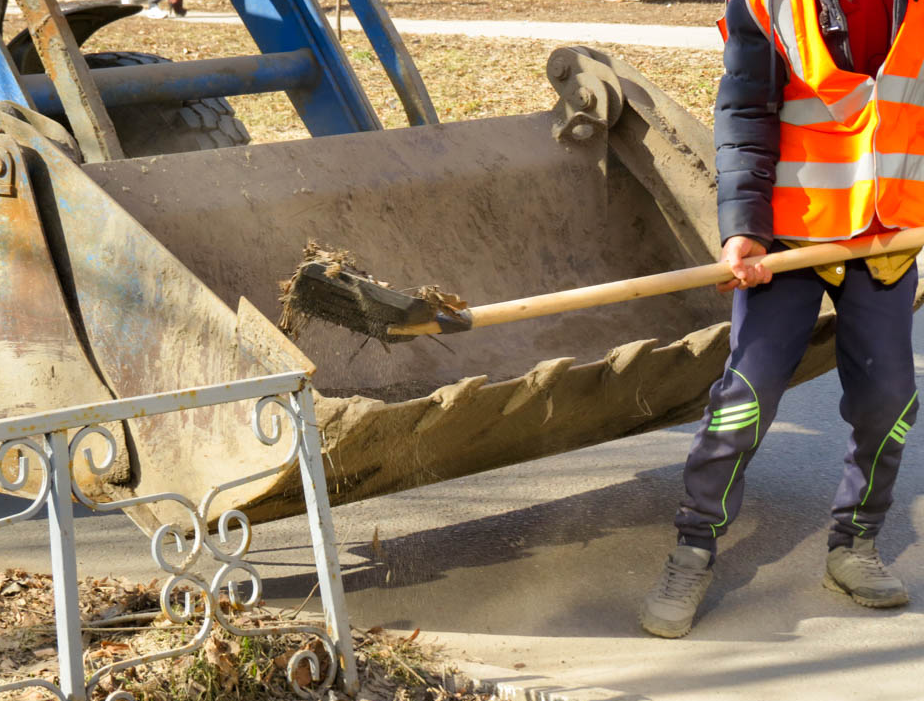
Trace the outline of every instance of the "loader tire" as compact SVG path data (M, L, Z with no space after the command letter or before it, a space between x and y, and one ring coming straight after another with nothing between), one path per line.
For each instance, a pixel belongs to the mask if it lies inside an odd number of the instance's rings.
M180 102L133 105L114 107L108 110L126 158L193 151L198 151L249 144L250 136L243 124L235 118L233 109L225 98L205 98ZM151 54L135 52L108 52L84 55L90 69L170 62L167 58Z

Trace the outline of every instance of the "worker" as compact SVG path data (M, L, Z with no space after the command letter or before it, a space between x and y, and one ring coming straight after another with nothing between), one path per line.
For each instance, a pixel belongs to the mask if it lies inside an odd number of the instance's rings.
M184 5L184 0L168 0L168 9L165 10L160 7L160 0L142 0L142 3L137 0L121 0L122 4L141 4L146 2L146 7L142 14L149 19L164 19L172 17L186 17L187 11Z
M821 269L772 274L761 265L743 262L743 258L792 247L924 225L924 71L924 2L895 0L730 0L719 24L725 38L724 65L715 111L719 226L725 259L735 276L719 290L733 290L730 354L722 377L714 384L684 469L685 494L674 519L679 538L655 587L645 597L638 619L651 634L675 639L688 633L713 576L717 542L735 518L742 502L745 470L775 416L780 398L808 345L825 291L837 311L836 361L842 387L841 416L852 426L842 479L833 500L824 586L869 607L897 607L909 601L905 587L883 564L874 542L889 509L904 442L918 410L911 340L913 301L918 279L914 251L848 262ZM806 455L804 468L809 471L818 457ZM766 538L775 537L772 524L766 524Z

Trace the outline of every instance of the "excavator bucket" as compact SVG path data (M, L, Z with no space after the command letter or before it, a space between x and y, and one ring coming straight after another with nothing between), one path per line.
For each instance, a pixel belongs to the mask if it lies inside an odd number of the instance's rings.
M559 49L549 59L549 76L562 98L552 111L529 115L78 165L23 121L2 118L9 194L0 193L4 270L0 313L16 322L0 326L0 361L20 378L3 411L7 416L64 404L143 394L317 365L315 398L332 502L340 504L694 420L701 414L710 385L721 373L727 350L729 301L709 288L388 346L318 320L302 328L295 347L266 320L281 317L280 286L298 267L309 242L350 251L361 266L400 289L435 283L477 305L712 262L717 254L711 134L629 65L585 49ZM191 426L172 416L120 429L133 459L102 477L85 470L78 478L99 493L122 496L179 489L195 500L212 484L246 474L253 436L235 409L217 409ZM216 511L237 507L257 521L284 517L305 507L296 468L228 494ZM833 312L824 312L794 381L805 381L833 366ZM175 515L153 507L130 515L146 529Z

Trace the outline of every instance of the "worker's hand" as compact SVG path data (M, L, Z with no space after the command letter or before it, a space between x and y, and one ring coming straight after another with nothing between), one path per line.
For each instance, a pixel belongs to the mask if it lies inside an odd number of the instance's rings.
M723 246L722 261L728 263L735 278L725 283L720 283L715 286L721 293L736 289L743 289L770 282L773 274L759 263L754 265L745 264L742 260L748 257L766 254L766 247L748 237L739 235L729 238Z

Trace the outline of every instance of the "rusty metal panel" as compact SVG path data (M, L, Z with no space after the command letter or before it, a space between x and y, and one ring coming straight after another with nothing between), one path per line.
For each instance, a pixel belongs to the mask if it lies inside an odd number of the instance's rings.
M123 158L123 154L114 128L67 21L58 5L57 0L19 0L19 4L46 72L53 82L64 106L69 121L86 160L92 162Z
M10 136L0 135L0 363L4 377L3 405L0 409L0 417L9 417L78 403L107 401L112 399L82 341L80 329L75 326L46 242L22 152ZM74 477L82 489L100 499L109 499L112 484L122 484L130 479L127 451L121 451L121 458L104 483L91 473L83 461L78 461ZM33 471L22 493L34 496L40 487L40 474ZM121 423L109 427L120 444L124 444L124 432ZM2 469L13 470L12 453Z

